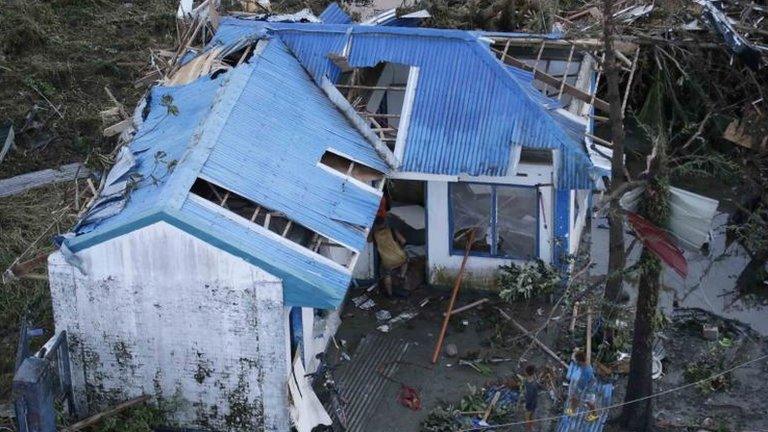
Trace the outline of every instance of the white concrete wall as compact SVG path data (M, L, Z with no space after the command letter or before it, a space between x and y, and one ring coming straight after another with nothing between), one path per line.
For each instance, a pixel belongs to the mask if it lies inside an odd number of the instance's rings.
M571 203L569 229L569 254L575 254L578 250L582 235L586 225L587 216L589 211L589 197L592 191L586 190L575 190L571 192ZM577 201L579 207L576 213L576 205Z
M429 280L434 283L439 283L444 276L453 277L459 270L463 256L450 254L449 246L450 232L448 200L448 181L439 179L427 181L427 243ZM517 176L501 177L471 177L463 176L456 179L463 181L528 186L540 185L544 212L539 204L539 257L546 262L550 262L552 258L553 216L552 166L519 163ZM507 264L513 260L490 257L470 256L467 263L465 277L470 283L475 282L481 286L492 281L495 273L500 265Z
M375 247L373 242L367 242L364 249L360 251L356 264L353 270L353 278L360 279L370 279L375 277L375 257L374 259Z
M182 426L231 431L288 431L286 380L289 372L287 322L280 280L236 257L211 246L165 223L158 223L82 251L77 255L83 260L86 276L66 263L59 252L50 256L49 267L56 330L69 332L73 382L80 409L92 413L116 402L144 394L176 404L176 420Z

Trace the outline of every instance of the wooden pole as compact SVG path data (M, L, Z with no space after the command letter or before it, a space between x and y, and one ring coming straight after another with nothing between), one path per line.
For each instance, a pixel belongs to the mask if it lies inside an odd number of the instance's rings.
M579 302L575 302L573 306L573 310L570 324L569 328L569 332L572 333L574 332L575 328L576 321L578 316L578 310Z
M456 314L481 305L489 301L488 297L483 299L473 302L461 307L457 308L451 312L451 316ZM447 315L444 311L443 316Z
M72 432L80 430L97 423L105 418L118 413L133 406L144 402L148 400L150 396L145 395L132 399L117 405L107 410L94 415L63 429L64 432Z
M432 364L436 364L440 354L451 315L458 293L460 287L469 253L474 242L475 235L475 231L473 228L469 234L464 256L452 292L448 307L445 314L439 336L435 348L432 359Z
M592 310L591 306L588 306L587 313L587 321L586 338L587 336L586 343L586 363L591 365L591 350L592 328Z
M546 353L558 361L560 365L567 369L568 365L553 351L543 343L524 327L501 309L497 308L504 318L511 322L516 327L526 336L530 338L534 342Z

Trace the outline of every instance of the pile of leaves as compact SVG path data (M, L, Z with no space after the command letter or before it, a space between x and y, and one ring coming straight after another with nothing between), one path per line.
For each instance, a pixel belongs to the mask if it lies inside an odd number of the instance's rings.
M505 301L510 302L522 300L528 300L534 297L546 295L552 293L562 279L560 272L558 270L539 259L538 260L520 265L514 263L500 266L496 282L500 298Z
M457 404L447 403L441 404L434 408L422 422L419 430L425 432L454 432L473 427L473 419L481 418L491 403L490 391L486 388L478 388L468 384L468 391ZM487 422L491 424L507 423L513 420L514 405L496 404L489 416ZM510 382L506 385L516 387L516 383ZM493 384L489 383L487 387Z
M727 388L731 382L730 374L720 375L713 379L707 379L711 376L718 373L727 368L725 361L726 357L725 354L731 343L729 339L724 340L713 343L709 350L703 352L693 361L686 368L684 374L686 381L690 383L701 381L696 387L704 394L707 394Z

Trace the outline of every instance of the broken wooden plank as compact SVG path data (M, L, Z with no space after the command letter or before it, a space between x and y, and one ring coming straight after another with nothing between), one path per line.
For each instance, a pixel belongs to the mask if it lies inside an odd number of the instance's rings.
M490 38L496 43L501 44L509 41L511 46L520 47L531 47L545 41L549 47L560 48L567 48L574 45L581 49L590 50L601 50L605 47L602 39L594 38L558 39L552 39L539 36L518 37L494 36ZM631 53L637 48L637 43L633 40L618 40L614 42L614 48L624 53Z
M15 263L4 272L2 276L2 282L7 283L14 280L31 275L32 270L34 270L44 265L47 261L49 252L43 252L31 259L20 263Z
M502 309L498 308L497 309L505 319L509 321L519 330L526 336L539 346L542 350L560 363L560 365L567 369L568 365L553 351L543 343L534 335L505 312Z
M475 236L475 230L473 229L469 231L469 235L463 259L453 287L448 307L445 314L439 335L435 347L431 361L433 365L437 363L443 344L452 311L459 291L471 248L474 242Z
M556 89L560 87L563 81L553 76L531 66L520 60L508 55L504 55L504 53L496 49L491 50L499 55L501 60L505 63L510 65L533 73L534 79L550 86ZM603 111L608 111L610 106L607 102L569 84L565 83L563 86L563 92L571 96L587 103L591 104L596 108Z
M483 304L489 301L488 297L483 299L473 302L461 307L455 309L451 312L451 316L452 315L465 311ZM443 316L445 316L445 312L444 311Z
M77 162L59 167L58 169L48 169L25 174L6 179L0 180L0 197L10 196L24 192L31 189L47 185L61 182L74 180L76 178L84 178L90 175L90 170L81 163Z
M128 118L128 119L123 120L118 123L108 127L103 130L103 137L110 137L121 133L132 125L132 119Z
M109 409L89 417L63 429L64 432L73 432L84 429L101 421L105 418L116 414L134 406L149 400L149 396L143 395L119 404Z
M403 86L375 86L359 85L341 84L337 84L336 87L342 89L358 89L362 90L397 91L405 91L407 87Z
M0 128L0 145L2 146L0 149L0 162L2 162L4 158L12 147L14 146L15 139L15 135L12 123L9 122L1 127Z

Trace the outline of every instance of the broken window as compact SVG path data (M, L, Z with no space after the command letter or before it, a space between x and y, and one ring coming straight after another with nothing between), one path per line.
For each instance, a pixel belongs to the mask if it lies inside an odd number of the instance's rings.
M540 149L522 148L520 156L520 162L530 164L540 164L553 165L553 159L552 150L548 149Z
M339 172L346 176L354 178L367 184L371 184L380 181L383 177L382 173L367 166L354 161L340 154L336 153L331 150L328 150L322 155L320 163Z
M468 183L451 183L449 190L449 198L452 238L452 254L464 254L470 231L475 230L475 239L470 252L481 255L505 258L529 258L537 256L538 218L538 194L536 188L515 186Z
M406 106L412 102L406 94L411 74L411 66L392 63L380 63L374 67L362 68L346 68L340 82L336 86L360 115L368 122L370 127L389 148L394 151L400 127L405 124L400 119L405 117L408 110Z
M189 192L195 195L214 203L243 218L313 252L330 259L348 268L354 265L356 252L290 219L284 214L264 206L226 189L198 177Z

